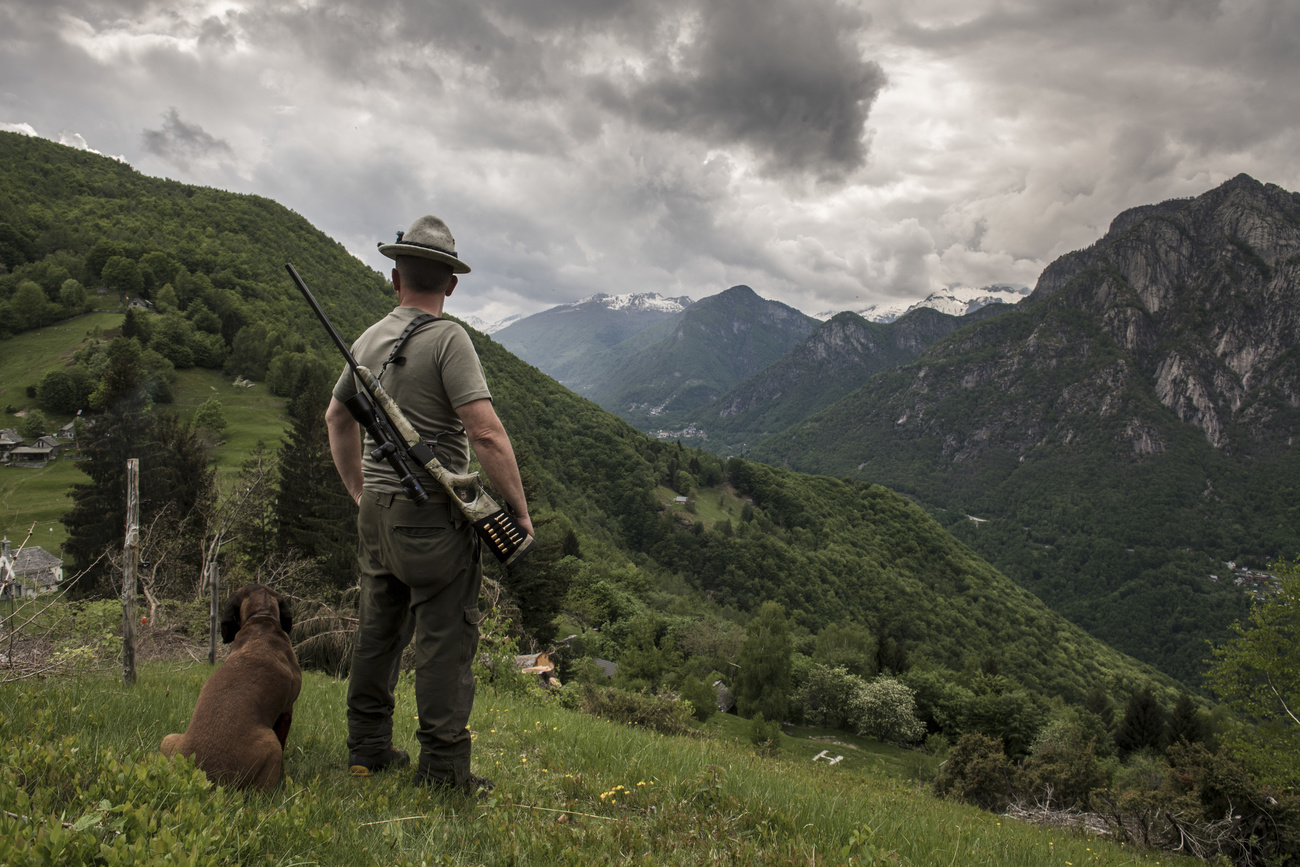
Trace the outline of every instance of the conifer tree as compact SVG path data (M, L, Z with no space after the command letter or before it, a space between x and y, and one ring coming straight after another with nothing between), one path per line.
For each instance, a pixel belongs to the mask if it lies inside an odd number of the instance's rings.
M1149 685L1131 696L1115 736L1115 743L1123 756L1142 749L1160 750L1163 745L1166 717L1165 711L1153 694Z
M77 465L91 478L89 482L73 486L73 507L64 520L70 536L64 548L71 557L75 573L87 572L76 588L78 593L115 593L108 583L111 574L105 552L121 550L125 538L126 460L137 457L140 462L139 494L141 526L149 524L165 510L170 512L174 533L188 533L197 510L211 497L213 473L203 448L190 426L170 414L154 415L145 391L138 344L132 339L118 338L111 344L109 366L96 393L96 402L107 409L88 423L79 438L83 454ZM177 558L176 569L185 567L185 558Z
M339 588L351 586L357 548L356 507L339 478L330 453L327 430L323 420L330 396L329 372L319 364L306 364L298 373L288 409L292 426L279 453L278 482L275 506L277 545L281 551L293 550L320 561L330 583Z
M1200 710L1191 694L1185 691L1180 694L1168 720L1167 727L1166 743L1171 746L1185 740L1190 744L1204 743L1209 735L1209 728L1205 716Z
M793 643L783 606L773 601L764 602L746 628L746 638L739 654L736 692L740 713L750 718L760 713L767 719L778 722L786 717L792 685L792 667Z

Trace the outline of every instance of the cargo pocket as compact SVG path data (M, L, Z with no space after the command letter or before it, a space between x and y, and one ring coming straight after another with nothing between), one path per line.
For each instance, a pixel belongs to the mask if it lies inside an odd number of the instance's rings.
M473 664L479 643L479 626L481 615L479 608L475 605L465 607L463 625L464 632L462 656L460 662L460 669L462 673L462 685L472 687L474 678L473 669ZM472 689L469 700L472 704Z

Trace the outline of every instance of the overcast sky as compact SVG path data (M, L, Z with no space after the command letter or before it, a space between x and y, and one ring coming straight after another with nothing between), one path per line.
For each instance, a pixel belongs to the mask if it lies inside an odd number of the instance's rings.
M364 261L388 273L375 248L425 212L445 218L472 269L447 309L489 320L543 309L597 292L706 296L740 283L813 314L923 297L944 285L1030 284L1054 257L1094 242L1123 208L1203 192L1240 173L1300 190L1300 5L1294 0L867 0L398 0L221 0L196 4L125 0L5 0L0 5L0 129L20 130L124 159L143 173L267 196L297 211Z

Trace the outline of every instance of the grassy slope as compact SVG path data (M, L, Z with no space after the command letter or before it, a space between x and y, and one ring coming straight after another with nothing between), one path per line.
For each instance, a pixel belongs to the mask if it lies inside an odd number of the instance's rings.
M275 449L285 431L284 400L271 394L263 383L248 389L234 387L220 372L195 368L181 371L173 388L174 402L164 408L188 419L200 403L215 395L222 404L228 423L224 443L215 450L214 458L221 480L235 473L259 440ZM37 528L30 543L56 553L67 537L60 518L72 507L68 495L73 485L87 480L71 458L60 457L42 469L0 467L0 530L17 548L35 522ZM74 350L96 327L107 332L121 325L122 313L95 313L6 339L0 365L0 406L12 406L19 410L37 405L25 395L25 386L36 383L46 371L68 363ZM65 424L72 417L47 414L54 426ZM0 426L13 427L21 420L7 415L0 420Z
M939 801L888 767L909 754L865 743L860 750L831 745L848 757L835 767L809 761L825 742L785 737L780 758L762 759L734 741L736 721L725 718L708 739L669 737L566 711L551 702L508 698L483 689L470 724L475 733L476 769L499 784L491 800L477 802L437 796L410 787L408 773L353 779L344 770L344 682L307 672L296 708L285 765L288 777L272 795L230 798L216 792L192 798L203 822L168 826L184 842L190 834L221 860L286 864L457 863L468 864L653 863L1001 865L1191 863L1163 854L1145 853L1069 832L1038 829L950 802ZM119 761L124 802L144 805L174 770L150 762L163 735L183 729L209 668L187 662L147 665L135 686L123 689L118 676L85 676L0 686L0 744L27 760L0 768L0 809L28 818L0 817L0 832L17 839L59 820L81 828L73 833L111 841L112 803L84 802L73 788L43 769L75 748L84 769ZM409 681L399 685L396 742L413 748L413 701ZM31 722L37 721L49 754L33 749ZM876 863L872 855L898 858Z

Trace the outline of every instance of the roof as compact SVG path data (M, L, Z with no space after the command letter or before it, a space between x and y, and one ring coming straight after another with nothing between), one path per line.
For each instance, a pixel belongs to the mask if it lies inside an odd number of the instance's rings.
M33 458L40 459L47 458L54 451L54 447L48 446L18 446L10 450L8 453L12 458Z

